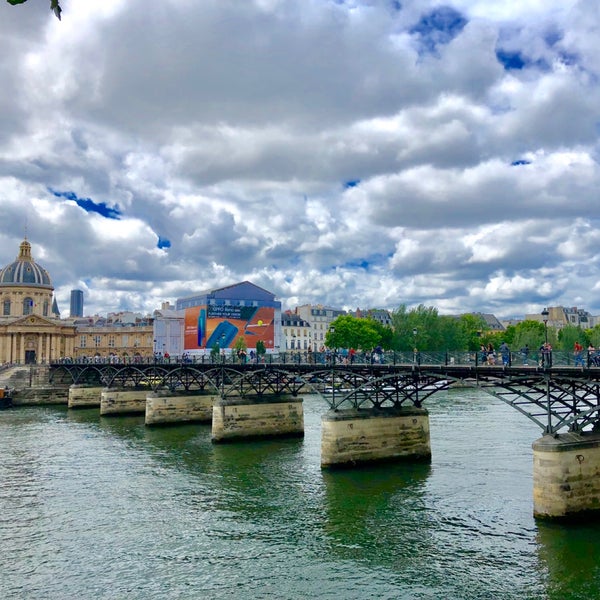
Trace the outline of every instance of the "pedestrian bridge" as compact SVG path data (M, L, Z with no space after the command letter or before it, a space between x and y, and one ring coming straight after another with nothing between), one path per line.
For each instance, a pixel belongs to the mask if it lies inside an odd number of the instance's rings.
M220 362L135 361L62 361L50 365L50 382L56 386L69 385L69 407L84 406L91 398L103 416L144 411L146 425L191 421L211 421L213 442L304 434L303 399L304 394L319 394L330 407L321 419L321 467L350 467L366 462L396 460L431 461L430 427L426 401L440 391L455 386L474 386L497 398L529 418L542 429L542 437L533 442L534 517L576 519L591 512L600 516L600 367L585 365L576 367L557 360L549 368L532 364L480 365L467 354L467 359L430 361L422 355L374 363L332 360L277 360L270 356L268 362L230 362L224 356Z
M317 394L323 397L332 411L399 408L422 408L427 399L439 391L458 386L477 387L512 407L537 424L545 434L557 434L561 431L579 432L597 429L600 418L600 367L561 365L545 368L535 365L481 365L468 352L461 364L452 357L427 364L411 355L414 360L346 364L340 361L319 362L298 360L240 363L223 360L219 362L135 361L121 362L61 361L50 364L50 381L54 384L84 384L115 388L145 389L149 391L168 390L175 392L215 392L224 400L243 397L253 398Z

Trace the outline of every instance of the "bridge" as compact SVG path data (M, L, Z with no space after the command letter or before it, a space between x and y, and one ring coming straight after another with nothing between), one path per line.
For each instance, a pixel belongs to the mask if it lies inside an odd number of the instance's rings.
M399 355L384 363L361 362L350 364L333 360L321 362L296 360L243 363L228 360L189 362L165 361L133 362L57 361L50 365L50 383L69 383L149 390L194 391L211 391L219 394L224 401L233 397L254 397L311 394L321 395L332 411L410 407L421 408L426 400L437 392L456 386L477 387L517 410L538 425L544 434L556 435L561 431L578 432L597 428L600 417L600 368L592 366L576 367L567 364L544 368L535 365L481 365L468 353L463 353L462 365L451 355L426 363L416 360L410 352L410 357Z
M328 468L385 460L431 460L428 412L424 406L433 395L454 386L473 386L495 397L533 421L542 431L542 436L533 442L534 516L545 518L577 518L592 512L600 515L600 368L588 360L578 367L571 363L573 357L555 355L552 366L541 367L536 360L527 365L510 360L505 365L480 364L473 353L427 355L394 353L377 362L371 356L357 361L312 355L268 356L266 362L237 362L225 356L213 360L185 361L60 361L50 364L50 382L57 386L69 385L69 407L84 406L89 393L102 415L144 411L147 425L199 420L211 421L213 441L220 442L246 438L304 434L302 395L319 394L330 407L321 419L321 467ZM72 395L80 404L71 404Z

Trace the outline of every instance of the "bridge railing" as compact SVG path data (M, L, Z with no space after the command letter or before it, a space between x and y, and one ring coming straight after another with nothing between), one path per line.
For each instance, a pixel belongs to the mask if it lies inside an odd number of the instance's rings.
M349 365L353 364L392 365L454 365L483 367L487 365L527 366L549 366L600 367L600 352L583 352L579 358L571 352L553 351L550 356L542 356L537 350L526 355L519 352L512 352L504 356L500 353L491 358L479 351L386 351L381 353L371 352L358 352L353 355L347 352L325 352L287 351L289 352L270 353L260 356L240 358L233 353L218 356L202 355L191 355L184 357L97 357L65 358L53 361L53 364L75 363L80 364L137 364L141 365L158 364L238 364L242 363L275 364Z

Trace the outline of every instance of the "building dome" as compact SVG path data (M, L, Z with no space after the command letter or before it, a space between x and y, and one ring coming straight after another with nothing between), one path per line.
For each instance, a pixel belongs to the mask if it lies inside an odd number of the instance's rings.
M52 284L48 272L34 261L31 255L31 244L25 239L20 245L20 251L17 260L0 270L0 287L9 286L37 286L47 288L52 288Z

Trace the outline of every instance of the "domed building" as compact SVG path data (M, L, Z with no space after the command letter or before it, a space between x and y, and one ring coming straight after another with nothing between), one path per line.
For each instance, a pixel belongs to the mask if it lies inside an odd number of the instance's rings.
M75 337L75 327L69 322L61 320L57 305L53 294L54 290L48 272L33 259L31 253L31 244L25 239L21 242L17 259L0 270L0 363L14 363L27 364L42 363L68 356L72 356Z

